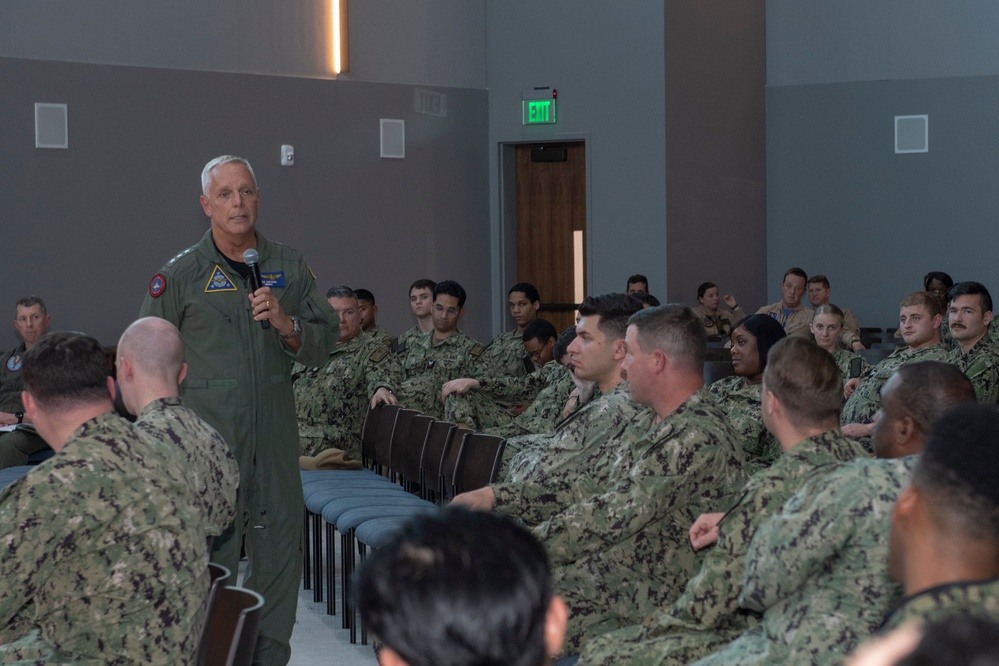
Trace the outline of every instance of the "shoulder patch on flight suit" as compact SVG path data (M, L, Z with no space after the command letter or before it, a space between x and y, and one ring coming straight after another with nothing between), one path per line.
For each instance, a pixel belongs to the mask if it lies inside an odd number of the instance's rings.
M166 281L165 276L161 273L156 273L151 280L149 284L149 293L151 297L155 298L160 296L165 291L166 285Z
M380 347L370 357L373 362L378 363L385 359L389 354L389 350L384 347Z
M218 264L216 264L208 282L204 289L204 293L221 292L227 292L238 291L236 286Z
M7 371L15 372L20 371L23 364L23 358L18 354L13 354L8 360L6 364Z
M469 354L474 357L479 357L484 353L486 348L482 344L477 343L476 345L471 348Z

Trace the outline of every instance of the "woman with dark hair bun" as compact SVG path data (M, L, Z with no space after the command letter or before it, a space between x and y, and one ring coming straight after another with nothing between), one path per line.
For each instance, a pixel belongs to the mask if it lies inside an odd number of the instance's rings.
M709 390L729 416L730 423L742 436L742 445L747 457L748 473L752 473L771 464L781 454L781 449L775 437L768 432L763 423L761 410L762 390L762 378L769 350L777 341L786 337L783 327L773 318L768 315L754 315L738 320L730 334L732 363L735 375L717 381L709 386Z
M698 287L697 294L698 305L691 309L701 322L705 329L706 334L710 337L715 336L719 337L728 336L732 330L732 323L746 317L745 312L739 307L735 298L729 293L722 298L716 284L712 282L704 282ZM719 308L722 299L732 312Z

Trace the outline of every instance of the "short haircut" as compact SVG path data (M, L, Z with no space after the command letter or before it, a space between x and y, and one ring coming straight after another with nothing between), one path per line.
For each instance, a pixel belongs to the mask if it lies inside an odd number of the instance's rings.
M732 332L743 326L756 340L760 372L765 371L770 351L776 343L786 337L786 332L776 319L766 314L754 314L741 319L732 326Z
M612 293L599 296L586 296L578 309L580 316L589 316L598 315L600 319L598 327L609 340L625 339L629 317L643 308L640 301L626 294L618 293Z
M631 316L628 323L635 327L636 337L640 347L646 353L656 349L661 351L672 360L693 371L703 374L703 367L706 350L706 333L703 326L690 308L681 304L667 304L662 306L640 310Z
M326 298L353 298L357 299L358 297L357 293L352 289L346 286L340 285L342 286L335 286L328 289L326 293Z
M699 285L697 289L697 298L699 299L703 297L707 290L713 288L717 288L717 285L715 283L708 281L710 282L705 282Z
M931 283L935 280L943 283L947 289L953 286L954 282L950 275L944 272L938 271L931 271L924 276L924 289L928 292Z
M553 351L553 358L557 361L561 359L568 353L567 349L577 335L575 326L571 326L561 333L556 341Z
M52 332L40 337L32 348L25 353L22 374L25 390L31 393L37 402L46 409L70 408L102 401L110 401L107 383L108 373L107 359L103 349L96 339L80 333L66 332Z
M258 184L252 167L247 159L240 157L229 155L223 155L213 159L206 164L201 175L201 180L202 192L206 197L208 194L208 189L211 179L211 171L217 167L231 163L237 163L246 167L250 174L255 186Z
M119 359L126 358L144 375L167 381L177 382L185 357L184 343L179 331L173 323L159 317L145 317L137 320L127 327L118 341L117 354Z
M938 361L922 361L902 366L896 371L899 381L890 399L902 409L913 421L916 427L924 436L929 434L933 425L947 409L961 403L976 400L976 394L971 382L964 372L950 364Z
M36 305L40 307L40 310L43 315L47 314L47 309L43 300L37 296L31 295L20 298L16 303L16 306L27 308L32 307Z
M432 291L435 287L437 283L432 280L428 279L419 279L413 282L409 289L409 293L414 289L428 289Z
M899 307L924 307L929 313L931 318L938 315L942 315L942 313L939 302L931 293L924 291L919 292L914 292L905 297L901 302Z
M536 287L529 283L524 282L516 284L508 290L508 297L515 292L523 292L527 298L531 303L540 302L540 295Z
M977 541L991 542L999 548L999 484L994 483L999 473L999 412L994 407L976 402L968 402L950 408L935 423L921 455L913 471L912 484L926 499L939 524L945 525L952 531Z
M782 283L785 281L788 275L792 275L800 277L807 281L808 277L804 270L798 267L790 267L785 273L782 278Z
M458 300L458 309L463 308L466 298L466 293L463 287L455 281L450 280L446 280L436 284L433 290L433 300L436 301L437 297L442 294L454 297Z
M354 293L359 301L364 301L368 302L372 305L376 304L375 298L372 292L366 289L353 289Z
M895 666L951 666L955 664L965 664L981 666L989 664L999 664L999 622L983 614L976 614L968 609L955 612L926 623L922 630L922 637L912 652L895 662Z
M842 325L845 321L845 313L836 305L827 303L816 307L813 313L813 320L820 315L828 315L833 316L838 319Z
M533 535L504 516L452 507L414 518L405 525L392 543L370 553L360 571L358 587L360 615L365 625L387 647L399 654L410 666L451 666L486 665L539 666L546 661L544 631L547 612L553 596L550 568L544 549Z
M982 306L983 313L992 311L992 300L989 292L985 286L978 282L972 281L965 281L956 284L949 288L946 295L946 299L948 304L959 296L966 295L978 295Z
M788 418L795 427L821 426L830 422L838 423L843 400L843 383L841 375L833 356L810 340L800 337L787 337L777 342L771 349L763 379L766 390L772 393L786 409Z
M829 290L830 286L829 281L826 276L821 274L817 274L807 279L806 284L820 284Z
M526 324L521 340L525 342L534 339L545 345L551 339L558 337L558 333L554 326L548 320L537 318Z
M641 283L645 284L647 290L648 288L648 280L646 276L641 274L635 274L629 277L626 284L629 285L637 283Z
M646 307L657 307L661 305L659 299L647 292L636 292L629 295L630 297L637 300Z

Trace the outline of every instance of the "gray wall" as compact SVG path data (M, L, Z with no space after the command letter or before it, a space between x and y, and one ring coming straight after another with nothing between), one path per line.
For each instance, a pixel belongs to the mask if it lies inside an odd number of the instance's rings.
M999 278L995 264L995 221L999 214L996 111L999 107L999 45L993 37L999 25L999 4L988 2L821 2L794 0L771 0L767 4L768 55L767 130L768 281L772 299L777 297L779 278L787 267L797 263L810 273L827 273L833 285L833 301L854 309L862 326L897 326L897 304L905 294L922 287L922 275L931 270L946 270L957 280L979 280L999 293ZM894 155L893 120L894 115L929 114L929 153Z
M663 4L654 2L612 3L601 0L549 1L513 0L486 3L487 68L489 92L489 130L491 213L495 243L493 286L498 294L515 279L501 269L500 143L580 139L586 140L588 191L588 284L590 294L624 290L626 277L639 271L649 277L653 293L664 294L666 286L666 241ZM558 89L559 119L556 125L522 127L520 112L521 91L548 85ZM501 321L500 309L493 320Z
M208 224L198 202L200 169L209 158L227 152L244 155L253 162L263 194L258 225L263 234L302 250L324 287L341 283L369 288L380 297L382 325L397 332L411 325L407 301L408 284L417 277L454 277L472 293L488 292L489 239L487 226L467 223L488 217L486 91L448 88L447 118L415 113L413 86L68 63L0 58L0 219L12 243L0 268L4 302L11 303L23 293L36 293L48 299L56 326L87 330L109 344L136 314L151 276L172 255L197 241ZM33 145L33 103L37 101L69 103L70 150L38 150ZM379 117L406 119L406 160L379 159ZM484 312L469 311L465 329L483 339L491 332ZM293 143L298 151L294 167L279 167L279 145Z

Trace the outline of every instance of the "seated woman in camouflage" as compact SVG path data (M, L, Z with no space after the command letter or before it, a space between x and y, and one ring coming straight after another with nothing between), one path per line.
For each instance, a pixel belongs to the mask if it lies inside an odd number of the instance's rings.
M773 436L764 427L761 412L761 386L769 348L785 336L784 328L769 315L752 315L737 322L731 333L731 355L735 376L725 378L712 383L709 390L728 415L730 424L742 435L742 445L747 457L747 463L751 472L767 466L781 453Z
M851 378L857 377L870 368L870 364L862 357L852 351L846 350L839 346L839 339L843 329L845 319L843 311L837 306L830 304L825 304L817 307L814 312L810 329L816 343L832 355L841 373L844 383Z

